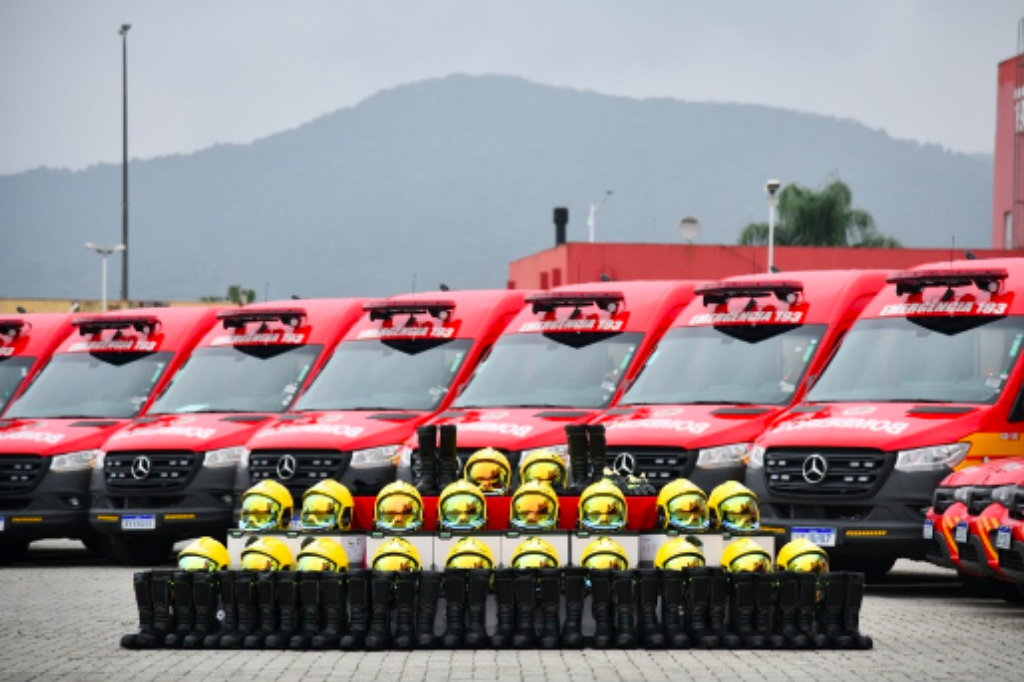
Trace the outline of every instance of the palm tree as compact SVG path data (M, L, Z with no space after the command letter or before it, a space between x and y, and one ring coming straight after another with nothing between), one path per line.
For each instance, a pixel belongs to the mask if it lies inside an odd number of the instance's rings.
M866 211L852 207L852 193L848 186L839 179L835 179L819 192L793 184L787 186L780 192L778 208L778 221L775 227L774 244L784 246L808 246L869 247L898 248L902 245L895 238L879 233L871 215ZM742 245L766 245L768 241L768 225L764 223L751 223L741 233L738 243Z

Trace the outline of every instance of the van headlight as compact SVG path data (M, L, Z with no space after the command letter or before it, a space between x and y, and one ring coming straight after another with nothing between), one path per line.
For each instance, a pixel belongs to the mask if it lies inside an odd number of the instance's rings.
M912 472L936 471L946 468L952 469L964 459L970 448L970 443L961 442L952 444L932 446L910 450L899 451L895 467L897 471Z
M355 451L352 454L351 467L355 469L373 468L392 464L392 461L401 446L396 444Z
M737 443L699 450L699 454L696 467L706 469L724 468L734 466L740 463L747 457L750 447L750 443Z
M747 465L747 469L759 469L764 467L764 457L766 450L763 446L752 444L749 453L749 459Z
M236 467L245 456L247 463L248 450L242 446L237 446L206 452L203 464L203 467L212 468Z
M57 472L69 472L80 471L92 468L97 457L104 453L99 450L85 450L56 456L51 460L50 471Z

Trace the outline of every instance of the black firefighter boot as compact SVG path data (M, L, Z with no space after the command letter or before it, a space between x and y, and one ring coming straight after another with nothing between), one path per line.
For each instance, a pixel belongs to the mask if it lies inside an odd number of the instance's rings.
M490 569L472 569L469 571L467 597L465 646L470 649L478 649L487 648L490 642L486 627L486 604L493 573Z
M561 643L563 648L570 649L579 649L583 647L582 620L586 587L586 581L587 569L579 567L566 567L563 573L563 584L566 606L566 611L561 634Z
M659 623L657 610L659 595L659 569L639 569L636 571L638 586L639 598L638 602L639 608L638 620L641 646L650 649L659 649L665 647L665 636Z
M543 568L537 570L537 581L542 621L542 625L539 640L540 647L546 649L555 649L560 648L560 577L561 571L556 568Z
M594 647L601 649L611 648L615 643L612 603L611 570L590 570L590 576L592 600L592 616L595 623Z
M465 613L468 569L450 568L444 570L443 589L445 600L445 616L446 628L442 638L442 647L446 649L462 649L465 642Z
M772 619L775 610L777 573L756 573L756 596L755 631L764 638L766 647L773 649L786 648L786 638L774 631Z
M589 484L590 478L589 448L587 437L587 428L585 424L570 424L565 426L570 472L569 493L578 497Z
M615 614L615 628L616 632L615 643L616 648L635 648L637 644L637 638L635 614L636 593L634 579L634 572L630 570L618 571L612 571L612 591L614 596Z
M322 614L320 592L320 572L314 571L302 571L298 573L299 578L298 591L298 624L295 632L288 642L288 648L294 650L306 650L311 648L313 639L321 632L321 618ZM339 630L335 621L333 630L334 643L332 648L337 646L337 642Z
M319 598L319 612L321 627L312 637L309 644L314 649L328 649L345 648L344 636L346 632L348 619L347 612L346 587L352 572L324 571L319 573L319 577L310 581L310 585L303 585L303 608L312 610L316 606L315 598ZM360 640L359 647L363 646Z
M587 426L590 460L590 482L593 483L600 481L604 478L604 470L610 466L607 458L606 439L606 427L602 424L591 424Z
M706 569L710 576L709 627L718 639L719 645L729 649L734 649L743 646L742 639L737 635L732 633L727 625L729 609L730 589L729 575L719 566Z
M173 590L174 612L176 623L174 630L168 633L164 639L163 646L170 648L176 648L182 645L185 637L190 633L193 627L194 618L193 591L192 573L185 571L173 571Z
M152 627L149 633L141 632L135 638L135 648L155 648L163 646L166 636L174 628L174 616L171 601L171 593L173 581L172 571L162 570L152 571L149 583L149 596L153 616Z
M255 586L256 574L251 571L236 571L234 578L234 601L235 611L237 615L234 628L219 639L219 647L226 649L241 648L246 638L256 627L256 590Z
M244 639L244 648L249 649L264 649L267 638L275 632L277 621L276 594L276 572L268 571L258 573L256 585L258 627Z
M851 648L853 644L853 638L845 632L844 610L846 599L846 588L844 577L841 573L826 573L819 576L819 582L823 598L819 606L818 617L820 628L828 639L829 645L833 648Z
M217 591L219 575L215 572L194 572L192 576L192 586L194 617L194 627L183 639L182 644L184 648L198 648L203 646L206 637L218 630L217 611Z
M151 574L147 572L138 572L133 574L133 586L136 603L139 614L139 627L138 632L124 635L121 639L120 646L127 649L151 648L153 639L153 612L150 594L150 588ZM140 640L149 645L144 647Z
M348 629L340 640L339 647L344 650L355 650L363 648L369 627L370 587L372 571L368 569L356 569L348 571L348 594L349 610ZM344 605L340 611L344 614ZM316 639L313 646L316 647Z
M437 425L424 425L417 428L419 450L413 453L411 464L412 468L413 484L422 495L438 495L438 489Z
M452 424L445 424L438 427L440 438L438 457L438 479L437 486L440 491L457 480L459 476L459 465L457 451L457 433L456 426Z
M224 613L224 617L219 629L210 632L202 642L202 647L208 649L221 647L221 642L224 637L235 632L238 624L235 587L236 571L226 570L218 572L220 603Z
M518 649L531 649L536 647L536 631L535 612L536 594L535 569L515 569L514 583L516 602L516 627L513 638L512 645Z
M711 631L709 623L709 605L711 593L711 574L708 568L696 568L684 570L684 629L694 646L699 646L705 648L716 648L720 644L718 636Z
M810 647L810 638L801 632L798 625L799 591L798 575L788 571L781 571L774 574L776 578L778 587L775 609L775 632L782 636L786 647L800 649Z
M417 647L421 649L433 649L437 644L437 638L434 633L434 626L440 593L443 573L437 571L422 571L420 578L419 601L419 610L417 616Z
M684 630L683 612L684 578L682 571L672 570L661 570L660 574L661 584L661 616L666 646L673 649L686 649L690 647L690 641Z
M817 613L818 591L818 575L814 573L808 573L801 572L795 574L799 590L798 595L797 626L800 632L808 638L808 645L813 648L820 649L829 647L829 639L823 632L818 631Z
M372 574L371 589L371 614L369 626L364 642L365 650L370 651L378 651L390 648L393 642L390 616L392 605L392 598L397 573L393 571L381 571L373 570Z
M398 573L395 591L396 605L396 613L393 645L395 649L408 650L414 648L417 642L416 623L416 599L418 591L419 572L406 571Z
M504 649L512 646L515 630L515 569L496 569L494 573L494 581L497 611L497 623L495 633L491 638L491 646L496 649Z
M755 630L755 613L757 605L757 576L752 573L730 573L729 580L731 585L730 598L730 621L732 633L740 637L743 647L747 648L758 649L764 648L766 644L765 637Z
M276 574L277 605L279 617L278 626L274 632L266 638L264 646L269 649L286 649L297 629L299 610L299 595L297 581L298 574L293 571L281 571Z
M863 634L859 631L859 614L862 606L865 582L863 573L846 572L845 576L846 588L846 597L844 615L845 633L852 639L852 648L865 650L873 648L873 641L871 637Z

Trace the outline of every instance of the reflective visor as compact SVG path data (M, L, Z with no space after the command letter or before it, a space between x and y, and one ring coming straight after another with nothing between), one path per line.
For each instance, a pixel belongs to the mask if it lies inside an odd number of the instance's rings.
M522 470L522 479L521 483L525 483L533 481L539 481L547 484L554 488L561 488L565 487L565 480L566 474L565 467L551 460L542 460L531 463Z
M481 499L471 494L466 493L451 495L443 500L440 512L442 522L445 527L450 529L465 530L477 529L482 527L484 523L484 504Z
M618 529L624 526L626 522L625 513L625 507L623 501L611 495L596 495L588 498L582 504L582 517L583 525L589 529L610 530Z
M217 571L218 567L215 562L205 557L193 555L180 556L178 563L178 569L186 571L203 571L201 572Z
M337 571L337 566L334 562L322 557L314 555L300 555L297 566L297 571Z
M419 570L420 566L413 558L403 554L385 554L375 558L372 567L374 570L385 571L412 571Z
M554 558L547 554L536 552L527 552L515 558L512 564L512 568L523 569L558 568L558 563Z
M786 563L785 570L791 571L815 573L825 573L829 571L829 566L827 556L816 552L810 552L793 557Z
M337 517L340 511L340 506L337 501L323 494L315 493L306 496L303 503L301 518L302 527L308 529L327 529L335 527L337 523Z
M447 563L447 567L451 568L468 569L493 569L492 561L482 554L474 553L461 553L448 559Z
M470 465L466 472L466 478L476 484L486 494L502 494L507 491L508 477L508 472L505 467L495 462L481 460Z
M276 527L281 509L280 504L268 497L261 495L249 495L243 502L240 523L240 527L245 530L261 530Z
M669 525L684 530L705 530L709 525L706 497L702 494L694 492L680 494L667 502L668 517Z
M601 552L590 556L583 562L583 566L588 569L605 570L624 570L628 569L628 562L622 559L619 555L611 553L605 553Z
M518 527L539 529L553 526L556 520L554 516L555 512L555 504L544 495L528 493L518 497L513 503L513 516L512 523Z
M414 530L422 524L422 517L420 505L415 499L404 493L385 496L377 502L377 516L378 524L387 530Z
M770 558L767 554L757 553L750 553L737 558L731 562L728 568L729 572L752 572L761 573L770 572L771 568L771 562Z
M750 495L737 495L726 500L720 505L721 525L728 529L739 531L751 531L759 529L759 515L757 499Z
M698 568L706 566L703 558L699 556L691 554L683 554L672 558L665 562L664 567L665 570L682 570L690 568Z
M279 562L271 557L261 553L255 552L248 552L243 555L242 560L242 569L261 572L272 571L279 569Z

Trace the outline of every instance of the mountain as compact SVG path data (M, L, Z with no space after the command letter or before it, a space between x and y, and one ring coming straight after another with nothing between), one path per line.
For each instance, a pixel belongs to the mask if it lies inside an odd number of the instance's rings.
M441 281L454 288L505 287L508 261L553 245L552 207L570 207L569 240L587 240L587 206L614 189L597 216L598 241L676 241L675 224L684 214L696 215L704 227L699 243L734 243L745 224L767 220L763 186L769 176L817 189L837 175L852 188L855 205L874 214L880 230L911 246L945 246L954 235L958 247L984 247L990 243L992 159L893 138L852 121L757 106L624 98L540 85L515 78L454 76L395 88L296 128L244 145L220 145L192 154L132 162L130 167L131 293L134 299L187 299L221 294L234 282L276 299L300 296L383 295L436 288ZM74 171L43 169L0 177L0 294L6 296L99 298L99 262L81 244L120 242L120 166L115 164ZM120 257L110 258L110 295L119 291Z

